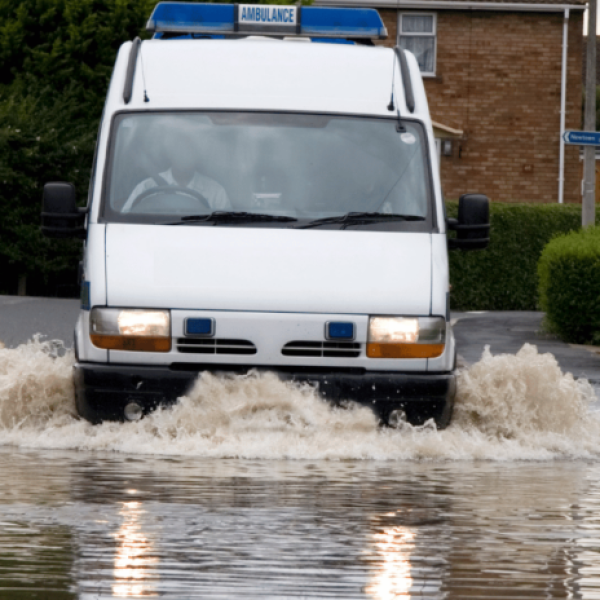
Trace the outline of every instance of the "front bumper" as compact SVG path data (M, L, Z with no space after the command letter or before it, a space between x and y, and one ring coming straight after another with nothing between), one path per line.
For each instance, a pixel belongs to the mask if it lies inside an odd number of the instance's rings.
M453 373L432 373L420 374L379 371L343 370L339 369L323 370L282 367L258 370L275 372L283 381L307 382L317 386L320 396L334 404L353 401L372 408L383 422L387 423L391 411L398 409L405 411L408 422L418 426L433 418L440 429L447 426L451 417L455 392L455 377ZM193 370L182 370L166 367L123 365L104 365L92 363L77 363L74 368L74 378L77 410L81 416L93 423L99 423L105 420L124 420L124 409L129 402L137 402L147 414L158 406L173 404L180 397L186 394L200 373L207 371L217 374L246 373L251 367L236 365L199 365Z

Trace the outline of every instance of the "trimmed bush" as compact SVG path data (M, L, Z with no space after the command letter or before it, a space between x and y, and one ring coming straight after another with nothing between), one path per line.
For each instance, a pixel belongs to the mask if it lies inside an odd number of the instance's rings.
M573 343L593 343L600 344L600 227L596 226L555 238L544 248L538 265L540 305L545 312L548 325L564 340Z
M491 229L489 246L486 250L468 252L457 250L450 252L451 307L456 310L539 310L537 264L544 248L553 237L581 229L581 205L535 204L511 204L490 202ZM458 202L447 202L448 217L457 217ZM597 223L600 223L600 210L597 209Z

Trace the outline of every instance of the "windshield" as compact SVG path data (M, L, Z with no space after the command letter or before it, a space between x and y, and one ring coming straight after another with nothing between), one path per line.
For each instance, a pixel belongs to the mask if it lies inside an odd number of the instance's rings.
M345 222L345 227L359 225L368 228L378 222L387 229L397 227L403 219L377 219L377 214L407 216L405 226L418 227L418 222L429 221L429 174L423 127L418 123L403 121L405 131L397 132L397 119L385 119L295 114L235 113L122 113L116 117L113 130L103 217L110 221L169 223L182 220L189 224L209 224L204 220L188 218L219 212L253 213L290 219L238 218L234 224L245 220L250 225L289 227L316 220L356 213L375 213L375 217Z

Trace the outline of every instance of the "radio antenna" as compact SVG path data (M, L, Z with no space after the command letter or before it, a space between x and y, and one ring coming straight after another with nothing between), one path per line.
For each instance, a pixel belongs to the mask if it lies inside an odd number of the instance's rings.
M394 111L395 107L394 98L394 86L395 78L396 56L396 52L394 52L393 65L392 78L391 91L391 95L390 102L387 107L388 111Z
M394 55L392 68L393 70L392 74L392 78L391 95L390 102L387 107L388 111L392 112L395 108L394 101L394 88L395 76L396 60L397 58L395 50ZM400 0L397 0L397 17L400 9ZM399 121L399 126L401 123L400 116L398 113ZM398 25L398 18L397 23Z
M398 53L394 47L393 72L392 76L391 95L390 102L386 108L391 112L396 110L397 114L397 124L396 128L398 132L405 132L406 130L401 118L400 109L399 105L395 105L394 95L395 85L395 73L397 57Z
M144 101L145 103L149 102L149 97L148 99L145 77L145 73L143 61L143 54L142 50L143 46L143 42L141 42L140 47L140 62L142 77L143 86L144 94Z

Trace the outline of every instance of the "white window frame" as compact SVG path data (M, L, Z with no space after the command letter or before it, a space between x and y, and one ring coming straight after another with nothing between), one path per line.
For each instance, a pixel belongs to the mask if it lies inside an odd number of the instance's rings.
M421 71L422 76L427 77L433 77L436 75L437 63L437 13L431 12L398 12L397 29L398 34L397 37L397 44L400 45L400 39L402 36L407 37L412 37L416 36L421 37L433 37L434 41L433 71L429 72ZM427 16L433 17L432 21L433 25L431 33L421 32L414 32L404 33L402 30L402 19L403 15L412 16Z

